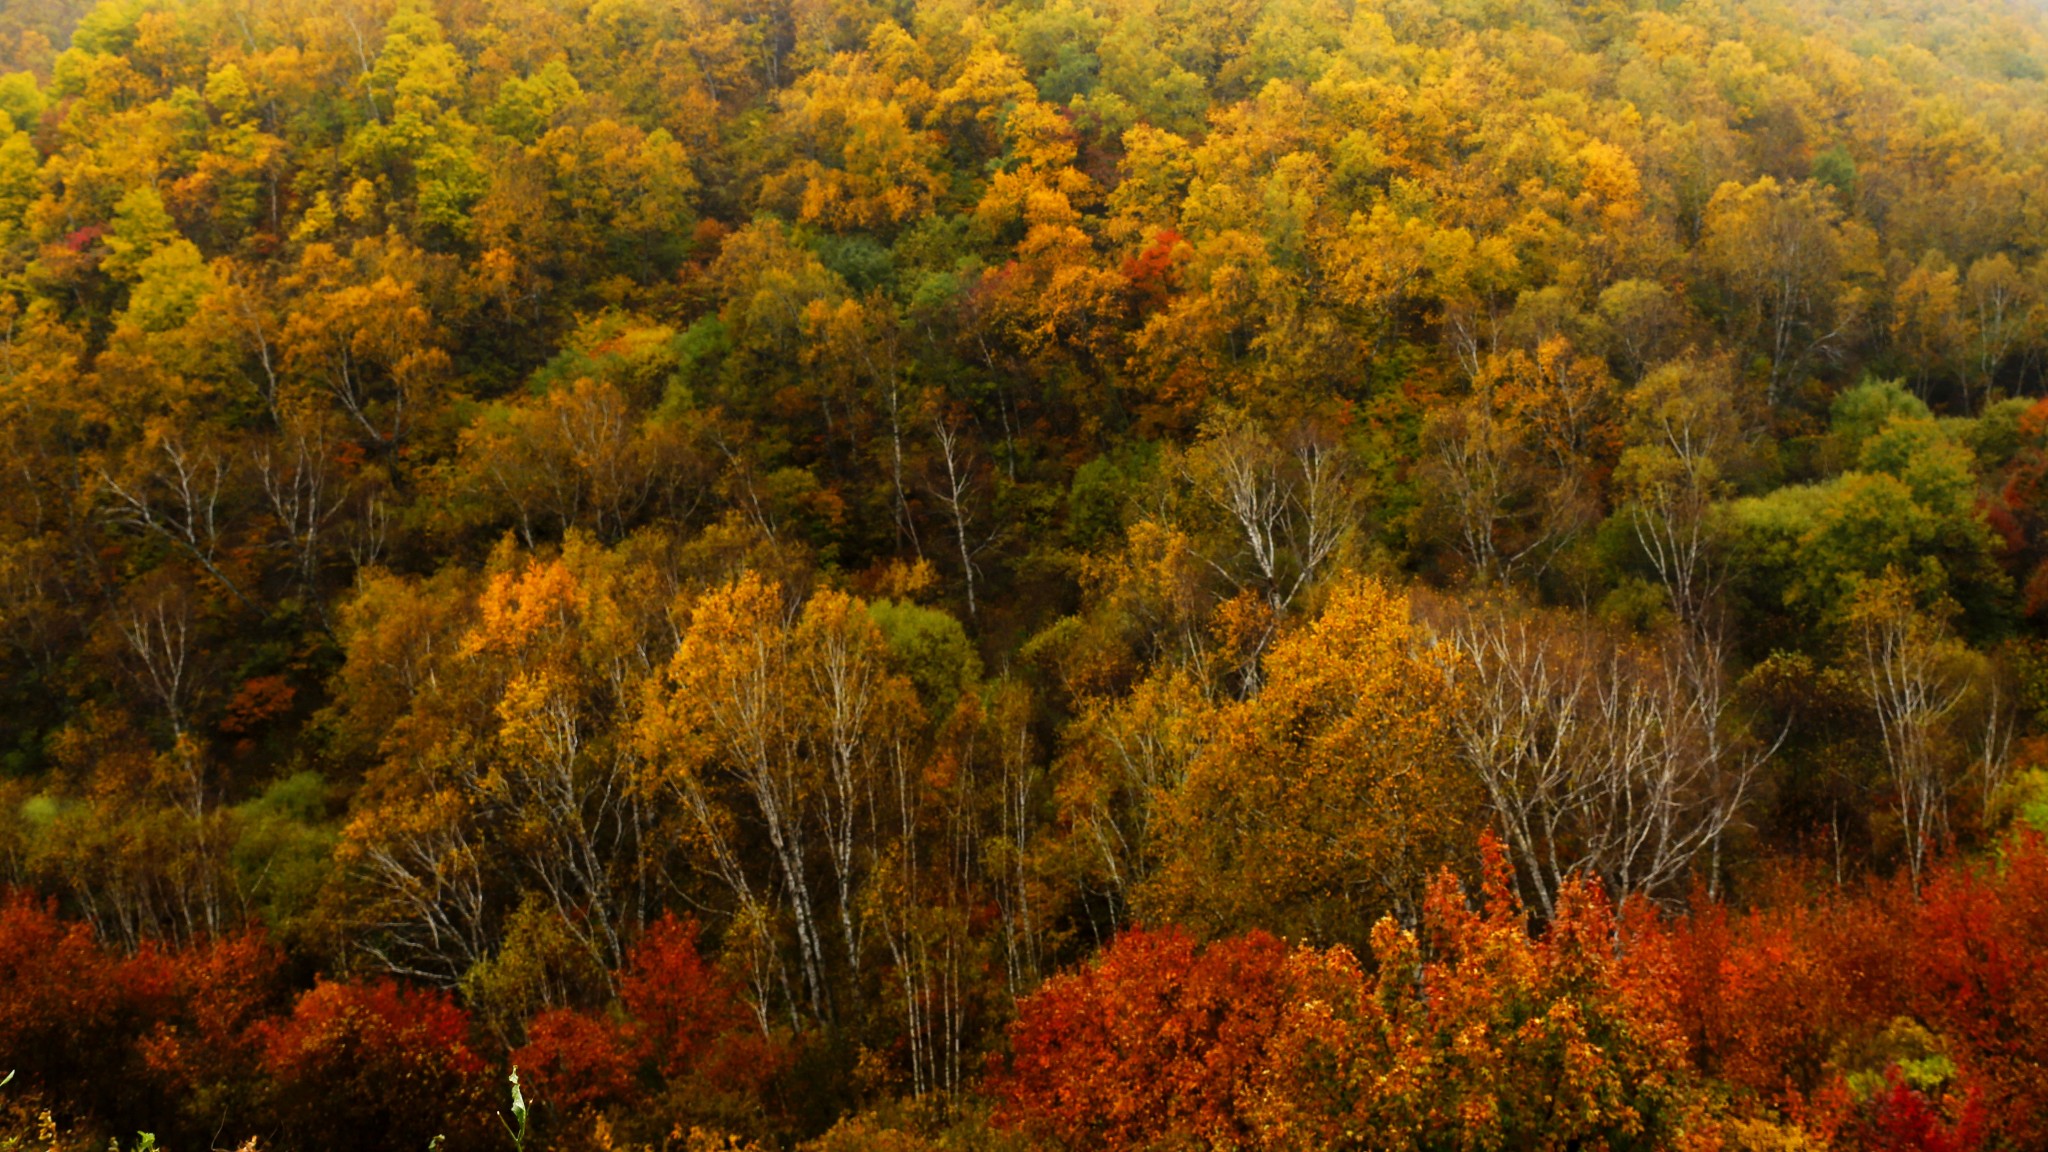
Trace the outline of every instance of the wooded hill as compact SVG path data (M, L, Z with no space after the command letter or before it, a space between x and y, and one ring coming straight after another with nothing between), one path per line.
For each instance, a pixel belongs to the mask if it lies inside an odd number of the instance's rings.
M470 1147L497 1140L505 1071L520 1067L540 1147L1097 1148L2030 1148L2048 1138L2048 859L2029 833L2048 803L2048 15L2022 0L107 0L80 15L53 0L1 11L0 194L0 872L0 1100L18 1148L154 1131L175 1147Z

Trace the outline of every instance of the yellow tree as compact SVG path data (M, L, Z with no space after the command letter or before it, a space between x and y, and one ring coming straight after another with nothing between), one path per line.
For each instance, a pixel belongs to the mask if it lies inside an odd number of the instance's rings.
M1889 333L1896 351L1910 368L1914 383L1923 388L1931 380L1953 371L1967 390L1970 383L1967 358L1971 341L1958 269L1938 250L1930 250L1894 289Z
M709 469L695 451L689 428L677 421L639 417L613 383L582 377L546 393L488 409L462 434L460 459L453 479L460 490L483 499L490 513L508 512L529 548L539 539L580 528L615 542L645 517L690 508L698 497L689 489L709 479Z
M1560 548L1596 521L1603 507L1597 478L1613 461L1618 445L1615 383L1600 360L1577 354L1568 339L1558 335L1542 342L1533 357L1520 351L1482 355L1471 395L1427 414L1423 438L1427 452L1422 471L1425 498L1440 517L1436 530L1448 538L1473 581L1485 585L1544 570Z
M1950 801L1959 784L1966 752L1955 723L1958 711L1983 677L1982 658L1952 635L1943 616L1919 609L1911 582L1892 567L1883 575L1862 584L1848 610L1853 639L1851 659L1879 725L1887 767L1897 798L1900 829L1912 883L1917 888L1930 855L1949 834Z
M1161 812L1186 781L1189 765L1202 750L1215 719L1215 707L1186 670L1169 669L1147 678L1125 697L1090 699L1068 730L1058 797L1066 822L1080 833L1072 850L1081 869L1112 897L1112 916L1129 907L1168 850L1160 839Z
M767 202L792 204L800 221L837 229L891 230L927 212L948 190L940 136L922 126L933 100L930 88L913 70L922 53L907 34L893 24L883 24L870 37L868 51L841 56L826 67L808 73L781 96L781 128L797 152L786 168L765 180L762 195Z
M1826 194L1810 183L1787 188L1768 175L1747 186L1731 183L1720 186L1707 206L1700 252L1707 269L1720 278L1746 338L1765 363L1771 402L1816 358L1836 352L1859 321L1865 306L1864 291L1856 280L1873 262L1871 234L1853 220L1847 221Z
M360 429L365 443L383 452L396 447L435 398L429 390L449 373L449 356L437 344L443 334L423 292L417 251L395 236L387 240L359 241L347 256L324 242L306 246L294 273L282 283L292 300L279 337L280 363L289 375L331 395L341 411Z
M671 632L665 611L671 591L644 547L605 549L572 532L558 555L535 557L506 542L493 555L481 581L453 568L427 581L370 570L339 617L347 658L338 681L338 735L373 758L337 855L344 868L329 897L343 922L359 929L352 944L381 966L446 982L478 981L478 964L496 964L498 971L479 986L516 1000L533 990L509 988L508 925L561 942L587 985L602 989L649 910L650 885L660 869L655 798L636 786L645 775L632 720ZM560 992L540 989L541 1002L559 1002Z
M661 780L682 800L699 863L729 890L760 970L779 971L780 963L756 932L774 930L773 894L781 893L795 945L804 1006L814 1020L829 1019L833 1009L824 902L815 893L820 857L837 892L845 969L857 971L862 947L856 887L869 862L857 857L860 830L869 819L889 750L917 718L908 680L884 667L886 644L861 603L839 593L821 592L796 612L783 589L750 572L690 604L680 644L649 698L639 737ZM744 847L756 836L768 849L765 869Z
M2011 354L2029 345L2039 331L2029 315L2035 294L2011 258L2001 252L1977 259L1969 268L1963 284L1963 306L1968 316L1971 370L1979 390L1988 399L2001 367Z
M1185 782L1165 805L1158 840L1169 857L1139 895L1141 913L1222 932L1258 925L1321 940L1362 940L1373 920L1391 908L1413 909L1424 875L1455 852L1479 799L1446 720L1459 705L1449 668L1456 657L1415 625L1406 596L1372 579L1352 578L1337 586L1318 621L1277 644L1266 661L1264 688L1256 697L1226 706L1215 718L1215 735L1187 766Z

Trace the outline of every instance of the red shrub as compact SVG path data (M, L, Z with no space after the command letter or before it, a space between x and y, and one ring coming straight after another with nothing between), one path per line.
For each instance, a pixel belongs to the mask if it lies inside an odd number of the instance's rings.
M1127 932L1093 965L1077 973L1054 978L1024 1002L1011 1035L1013 1057L994 1085L1008 1117L1082 1147L1136 1148L1173 1135L1229 1145L1245 1135L1237 1103L1248 1079L1255 1074L1280 1019L1288 951L1278 939L1260 932L1200 948L1179 929Z
M1795 1105L1826 1083L1831 1052L1845 1036L1890 1018L1890 998L1870 995L1887 981L1866 979L1867 945L1857 941L1885 928L1868 923L1867 908L1839 902L1817 906L1804 901L1741 916L1719 906L1702 906L1687 923L1677 925L1672 949L1682 973L1677 1006L1700 1068L1784 1105ZM1889 961L1879 957L1880 970L1889 968Z
M470 1016L443 991L404 987L388 979L363 983L322 981L300 997L289 1017L271 1024L264 1034L264 1066L270 1078L275 1116L292 1143L301 1148L423 1147L436 1134L445 1134L455 1147L485 1138L496 1099L487 1093L486 1064L471 1046Z
M1701 1068L1821 1124L1870 1125L1883 1116L1911 1117L1922 1102L1910 1087L1885 1093L1888 1103L1858 1104L1840 1081L1853 1072L1875 1073L1869 1043L1902 1018L1929 1029L1957 1070L1953 1089L1972 1102L1971 1123L2011 1147L2048 1147L2048 849L2031 833L2008 842L1995 864L1956 860L1933 870L1917 897L1902 880L1781 898L1745 915L1708 905L1664 929L1681 974L1675 998ZM1922 1147L1895 1141L1882 1147Z
M263 1054L261 1023L280 1005L282 953L258 932L215 939L176 953L145 952L125 967L147 969L147 981L163 983L162 1000L167 1006L136 1044L148 1079L159 1101L172 1103L199 1136L212 1136L225 1120L239 1126L250 1123ZM160 1102L153 1120L160 1128L171 1120Z
M556 1009L542 1013L528 1025L528 1043L511 1053L511 1062L528 1086L528 1098L564 1113L593 1111L631 1101L636 1096L634 1074L640 1059L639 1045L624 1026L610 1019L568 1009Z
M1838 1132L1837 1146L1868 1152L1971 1152L1984 1146L1982 1111L1974 1094L1964 1100L1957 1117L1947 1117L1926 1095L1905 1083L1896 1066L1888 1072L1886 1085L1864 1104L1859 1114Z
M1619 916L1596 883L1576 879L1562 887L1550 925L1534 936L1498 842L1483 840L1484 882L1474 895L1446 871L1430 886L1420 937L1384 919L1372 933L1374 970L1370 976L1347 949L1297 949L1290 967L1288 1002L1280 1030L1270 1043L1251 1111L1264 1147L1291 1149L1356 1147L1361 1133L1384 1134L1384 1146L1416 1148L1674 1148L1697 1143L1705 1098L1685 1059L1684 1039L1670 1011L1675 971L1660 941L1646 931L1651 912L1638 904Z
M103 1113L114 1104L113 1093L132 1086L128 1068L132 1039L165 1007L168 980L151 954L126 963L101 948L85 924L60 920L51 904L19 891L0 897L0 1051L0 1072L15 1070L23 1087L57 1091L65 1105L83 1112Z
M722 1035L752 1028L754 1024L730 980L700 954L696 942L700 931L695 921L667 914L651 925L633 951L621 979L621 998L628 1012L640 1023L652 1057L663 1076L673 1079L694 1071Z
M0 897L0 1072L14 1070L21 1088L40 1090L71 1117L119 1129L144 1125L171 1139L210 1137L225 1121L248 1124L260 1048L254 1026L274 1002L280 955L258 935L226 937L174 951L151 943L126 958L96 942L85 923L60 919L51 903L17 892Z
M1002 1119L1079 1148L1124 1149L1171 1147L1663 1148L1677 1146L1705 1105L1670 1008L1676 976L1664 942L1648 930L1646 907L1620 916L1593 882L1567 884L1547 931L1533 936L1499 844L1484 841L1485 883L1472 894L1446 870L1430 885L1420 936L1385 918L1374 930L1371 973L1346 948L1287 947L1269 935L1254 934L1198 948L1179 930L1129 933L1090 968L1050 981L1024 1001L1011 1034L1013 1057L994 1082Z
M2048 852L2039 836L2030 834L2011 840L1997 866L1981 869L1952 864L1932 877L1896 940L1900 955L1898 978L1910 993L1912 1014L1949 1039L1961 1075L1981 1096L1991 1126L2016 1147L2048 1146Z

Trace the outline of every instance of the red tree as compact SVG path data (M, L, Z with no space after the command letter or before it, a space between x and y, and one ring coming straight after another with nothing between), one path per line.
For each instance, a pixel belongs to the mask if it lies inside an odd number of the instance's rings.
M696 945L700 930L694 919L677 919L671 912L651 925L631 954L620 982L622 1004L639 1026L647 1054L662 1077L672 1081L698 1077L719 1093L754 1094L786 1068L792 1053L763 1034L733 981L703 956Z
M528 1042L513 1052L510 1059L528 1086L527 1094L536 1104L569 1114L598 1111L637 1100L636 1071L643 1049L628 1026L603 1016L568 1009L553 1009L539 1015L528 1026Z
M100 1097L128 1078L129 1045L119 1039L136 1035L144 1021L160 1013L169 993L168 976L151 954L127 965L101 948L84 923L62 921L51 903L17 891L0 898L0 1020L0 1073L15 1071L20 1088L63 1089L67 1105L84 1110L108 1103ZM82 1097L75 1091L81 1085L100 1085L101 1090Z
M1263 1063L1264 1048L1278 1024L1285 993L1286 947L1273 936L1258 932L1199 948L1187 934L1173 929L1127 932L1094 964L1074 974L1056 977L1025 1001L1011 1035L1013 1058L994 1084L1007 1119L1086 1148L1139 1148L1171 1135L1225 1145L1242 1141L1247 1132L1239 1105L1249 1080Z
M277 1120L292 1143L303 1148L424 1147L435 1135L445 1135L456 1148L485 1140L494 1098L487 1093L486 1064L471 1045L471 1018L446 992L402 986L388 979L368 983L322 981L299 998L290 1016L269 1025L264 1034L264 1059Z
M175 1109L191 1137L212 1137L226 1121L239 1127L253 1122L264 1053L262 1024L281 1006L283 953L259 932L248 932L202 942L177 953L144 953L124 966L149 972L150 983L161 982L164 990L157 999L165 1008L138 1039L140 1058L158 1102L156 1115L146 1118L160 1129L171 1120L163 1113Z
M1904 1082L1896 1066L1888 1072L1886 1084L1862 1106L1860 1113L1838 1130L1838 1146L1857 1149L1861 1152L1971 1152L1983 1146L1983 1113L1975 1094L1965 1097L1957 1117L1948 1117L1923 1093Z

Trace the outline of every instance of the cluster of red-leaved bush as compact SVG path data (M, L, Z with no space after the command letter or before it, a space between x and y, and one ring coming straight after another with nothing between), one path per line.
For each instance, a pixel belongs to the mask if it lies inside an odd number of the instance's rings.
M82 923L64 920L44 901L17 892L0 899L0 1069L17 1073L6 1092L53 1107L60 1127L84 1121L115 1132L139 1130L212 1138L224 1128L293 1148L423 1148L436 1135L451 1149L499 1139L494 1114L506 1107L499 1077L516 1065L532 1096L560 1114L636 1108L663 1092L745 1098L778 1072L785 1057L764 1039L731 983L698 950L696 925L667 917L650 927L619 976L624 1013L548 1010L530 1023L526 1044L509 1053L490 1040L451 992L384 979L317 979L310 988L291 993L282 951L255 933L221 937L180 951L150 945L130 956L102 947Z
M1788 880L1751 912L1702 901L1684 916L1610 904L1594 884L1569 885L1551 922L1534 931L1497 850L1476 893L1446 873L1432 888L1412 932L1383 922L1366 957L1255 934L1200 943L1176 927L1130 931L1093 962L1028 996L988 1083L1003 1123L1077 1147L1128 1149L1174 1144L1306 1149L1350 1146L1347 1133L1408 1131L1425 1147L1756 1146L1755 1125L1845 1148L1940 1152L2048 1146L2048 845L2031 834L2009 840L1993 858L1939 868L1916 894L1900 880L1845 889ZM516 1064L533 1096L563 1114L662 1112L685 1094L745 1099L786 1066L725 974L698 950L696 925L668 917L651 926L618 976L619 1004L613 1011L548 1010L529 1022L517 1050L491 1043L452 993L380 979L323 980L292 993L282 952L255 934L222 937L189 949L117 954L41 900L17 893L0 900L0 1060L20 1077L9 1090L59 1102L104 1126L209 1133L224 1120L292 1147L408 1147L439 1133L455 1148L493 1138L499 1076Z
M1902 880L1844 890L1786 880L1760 909L1740 913L1705 901L1684 917L1611 906L1593 885L1569 888L1552 923L1533 933L1496 852L1475 900L1448 874L1433 887L1414 933L1383 923L1366 964L1342 948L1291 947L1260 933L1200 945L1174 927L1130 932L1085 970L1053 980L1022 1005L1008 1061L992 1082L1007 1120L1075 1147L1129 1149L1170 1145L1287 1148L1380 1147L1362 1134L1406 1132L1418 1147L1800 1147L1944 1152L2048 1146L2048 846L2031 834L2009 841L1994 859L1945 866L1915 894Z

